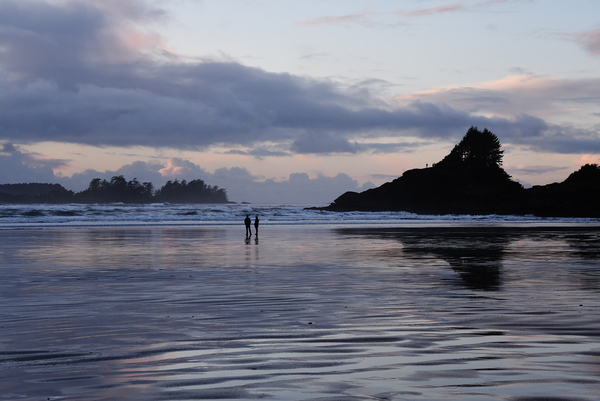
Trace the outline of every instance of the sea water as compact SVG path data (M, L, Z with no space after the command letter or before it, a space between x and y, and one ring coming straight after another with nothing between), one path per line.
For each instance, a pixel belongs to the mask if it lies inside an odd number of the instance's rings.
M0 204L0 228L10 228L26 226L89 226L120 225L237 225L242 224L246 214L259 215L262 224L275 225L347 225L351 224L394 225L477 224L546 224L550 223L571 224L586 224L600 221L600 219L570 218L543 218L532 216L512 216L492 215L480 216L458 215L420 215L404 212L332 212L310 209L313 205L229 204L126 204L61 204L57 205L45 204Z

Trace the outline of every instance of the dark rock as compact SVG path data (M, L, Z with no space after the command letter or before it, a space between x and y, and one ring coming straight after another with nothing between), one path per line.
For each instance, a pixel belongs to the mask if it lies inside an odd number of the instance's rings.
M534 187L526 189L516 182L501 168L502 152L497 137L486 129L482 133L472 126L461 142L441 161L430 168L409 170L400 177L379 187L359 193L347 191L327 207L314 209L334 211L405 211L419 214L524 215L528 214L550 217L600 217L600 166L587 164L569 176L564 182Z

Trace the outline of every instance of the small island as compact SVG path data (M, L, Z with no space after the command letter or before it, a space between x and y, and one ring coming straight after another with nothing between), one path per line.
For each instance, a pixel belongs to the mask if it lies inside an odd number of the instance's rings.
M532 187L527 189L510 177L502 167L503 151L498 137L487 129L481 131L472 126L463 138L446 157L429 168L408 170L401 176L378 187L360 193L347 191L327 207L313 209L333 211L404 211L418 214L519 215L534 215L542 217L600 217L600 167L595 164L586 164L579 170L571 174L564 182Z
M184 180L170 180L159 189L155 190L151 182L140 182L135 178L128 181L122 175L112 177L110 181L98 178L93 179L86 190L77 193L66 189L58 184L31 183L13 184L0 184L0 203L120 203L129 203L144 204L161 202L176 203L229 203L225 189L205 184L204 180L196 179L188 182Z

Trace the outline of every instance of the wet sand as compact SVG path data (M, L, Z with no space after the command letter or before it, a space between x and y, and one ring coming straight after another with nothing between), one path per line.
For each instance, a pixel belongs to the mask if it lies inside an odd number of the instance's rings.
M238 227L141 227L56 228L0 230L0 399L63 400L180 400L217 399L342 400L597 400L600 387L600 228L348 228L263 226L259 241L244 242L244 226Z

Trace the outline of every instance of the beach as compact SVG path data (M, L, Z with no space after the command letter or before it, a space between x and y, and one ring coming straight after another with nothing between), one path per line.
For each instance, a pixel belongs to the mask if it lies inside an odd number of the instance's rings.
M336 400L597 400L600 386L600 225L530 226L488 225L396 227L361 225L261 225L259 237L245 241L243 223L238 226L190 225L29 227L0 229L0 398L32 400L188 400L211 399Z

